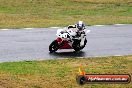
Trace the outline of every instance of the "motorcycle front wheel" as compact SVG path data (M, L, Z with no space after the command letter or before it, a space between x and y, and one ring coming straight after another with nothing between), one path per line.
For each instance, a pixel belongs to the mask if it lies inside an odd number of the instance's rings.
M59 47L57 40L55 40L49 45L49 49L50 53L56 52L59 48L58 45Z

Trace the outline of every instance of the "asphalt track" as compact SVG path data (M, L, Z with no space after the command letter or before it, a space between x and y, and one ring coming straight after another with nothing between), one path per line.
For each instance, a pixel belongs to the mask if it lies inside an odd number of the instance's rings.
M87 28L92 31L87 35L87 38L88 42L86 46L82 51L77 53L73 52L75 50L59 50L58 52L51 54L49 53L48 49L49 45L56 37L56 32L57 28L39 28L25 29L21 29L5 30L7 29L0 30L0 62L19 61L27 60L25 61L34 60L40 60L53 59L57 59L73 57L90 57L105 56L109 56L128 55L132 55L132 24L127 24L125 25L107 25L103 26L99 25L93 26L88 26Z

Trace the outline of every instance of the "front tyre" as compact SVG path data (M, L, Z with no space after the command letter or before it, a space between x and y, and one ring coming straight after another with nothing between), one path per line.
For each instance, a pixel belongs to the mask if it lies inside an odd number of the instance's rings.
M57 40L55 40L49 45L49 49L50 53L56 52L59 48L59 46Z

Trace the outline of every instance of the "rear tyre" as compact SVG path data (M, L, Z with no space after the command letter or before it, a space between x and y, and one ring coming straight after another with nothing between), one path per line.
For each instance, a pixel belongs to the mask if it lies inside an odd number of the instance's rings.
M84 45L80 47L80 40L75 40L72 46L75 51L77 52L81 50L86 46L87 40L85 37Z
M72 44L73 49L77 52L81 50L80 45L80 40L74 40L73 45Z
M82 49L86 46L87 40L85 37L84 45L80 48Z
M50 53L56 52L59 48L59 46L57 40L55 40L49 45L49 49Z

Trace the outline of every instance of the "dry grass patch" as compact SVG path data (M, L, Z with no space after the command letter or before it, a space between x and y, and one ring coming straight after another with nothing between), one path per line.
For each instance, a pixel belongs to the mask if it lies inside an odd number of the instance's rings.
M87 84L83 86L79 86L76 82L75 78L78 73L78 69L81 63L83 65L85 70L87 73L104 74L128 74L132 75L132 70L131 72L132 64L132 56L124 56L122 57L107 57L91 58L77 59L79 58L60 60L54 60L38 61L34 61L16 62L9 62L1 63L0 66L0 80L1 88L8 88L6 87L13 88L55 88L92 88L98 88L96 87L105 88L113 87L116 88L130 88L132 87L132 83L128 84Z
M69 0L72 1L79 2L83 2L96 3L102 3L106 4L111 3L131 3L132 1L128 0Z
M14 28L33 27L41 27L60 26L66 26L70 24L72 24L79 20L84 20L86 24L92 25L97 24L113 24L117 23L130 24L132 23L131 17L132 19L132 2L129 0L85 0L47 0L20 0L22 1L14 0L7 1L3 0L0 0L0 28Z

